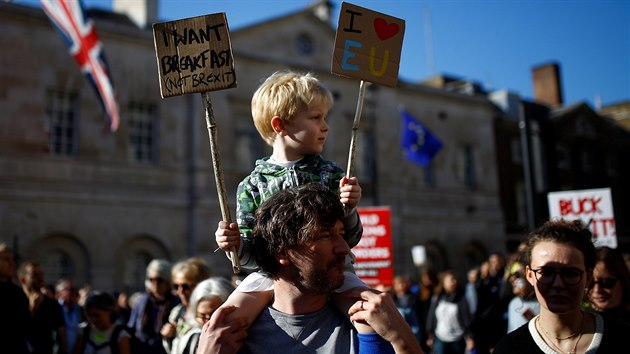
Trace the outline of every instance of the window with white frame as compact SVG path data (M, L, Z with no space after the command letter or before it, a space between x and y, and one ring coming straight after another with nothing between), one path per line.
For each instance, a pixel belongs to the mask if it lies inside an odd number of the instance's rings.
M77 104L77 94L57 90L49 90L46 94L45 110L46 114L46 129L48 136L48 150L52 155L63 156L76 156L78 149L78 138L77 127L78 123Z
M157 162L156 121L154 113L155 110L153 105L140 103L131 103L129 107L128 118L128 135L129 141L128 156L129 160L139 163L153 163Z

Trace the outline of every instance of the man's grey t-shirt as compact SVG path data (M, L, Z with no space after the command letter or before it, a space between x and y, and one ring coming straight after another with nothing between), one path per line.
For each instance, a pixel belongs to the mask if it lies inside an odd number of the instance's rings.
M314 313L303 315L289 315L278 311L269 306L264 309L262 313L253 323L248 330L248 335L242 348L239 353L253 354L262 353L292 354L297 353L341 353L345 354L358 352L358 338L355 330L348 318L344 316L328 302L323 309Z

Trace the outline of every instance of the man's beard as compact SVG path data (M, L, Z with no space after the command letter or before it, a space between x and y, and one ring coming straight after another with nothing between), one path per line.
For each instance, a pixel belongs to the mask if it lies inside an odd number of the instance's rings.
M327 293L340 287L343 283L345 278L343 270L344 266L344 259L342 256L341 258L330 262L324 266L318 266L314 265L309 267L303 267L298 271L299 277L297 280L301 289L308 292Z

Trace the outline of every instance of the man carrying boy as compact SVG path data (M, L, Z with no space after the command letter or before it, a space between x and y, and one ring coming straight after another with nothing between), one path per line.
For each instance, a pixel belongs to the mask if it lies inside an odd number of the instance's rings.
M344 227L341 221L344 216L344 210L336 194L316 183L310 183L300 187L282 190L263 203L257 211L254 232L257 261L261 269L273 279L273 300L246 330L247 324L243 319L230 320L225 318L234 307L221 307L203 328L197 354L220 353L268 353L274 350L270 346L287 353L307 352L314 353L395 353L421 353L420 345L389 295L373 290L355 291L350 295L353 303L349 311L350 320L333 307L329 297L330 293L344 283L344 260L351 250L344 238ZM350 321L367 323L378 333L358 334Z
M253 245L255 241L252 235L256 209L267 199L279 191L313 182L318 183L335 193L346 207L346 212L343 216L344 237L350 248L358 244L362 234L362 226L356 209L361 197L361 189L356 177L346 178L343 171L333 162L324 160L320 155L328 134L327 114L333 103L332 94L313 75L288 72L278 72L271 75L257 90L252 99L252 114L255 126L265 142L273 148L273 155L257 160L255 170L239 184L237 192L237 223L220 222L215 235L218 246L225 251L236 247L241 264L245 268L254 269L258 267ZM251 323L271 299L272 280L261 273L251 273L223 305L235 305L238 309L233 316L245 316ZM336 292L343 292L353 288L368 287L352 272L352 260L350 252L346 260L346 283ZM345 311L351 305L338 296L337 306ZM370 328L357 328L362 332L371 332Z

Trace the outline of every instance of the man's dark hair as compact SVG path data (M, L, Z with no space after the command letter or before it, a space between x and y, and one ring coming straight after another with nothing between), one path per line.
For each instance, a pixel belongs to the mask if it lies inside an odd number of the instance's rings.
M275 278L279 269L279 264L276 256L282 252L306 244L322 231L332 229L338 220L342 220L344 213L343 207L337 195L318 183L310 183L299 187L281 190L267 200L256 210L253 237L257 262L261 269Z

